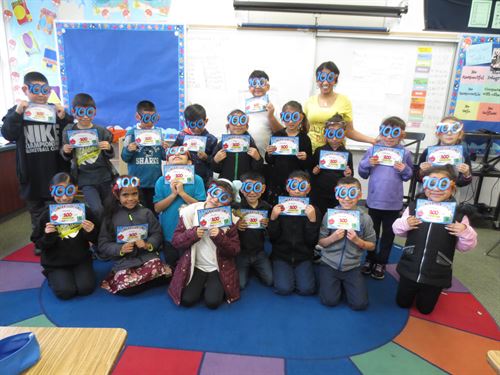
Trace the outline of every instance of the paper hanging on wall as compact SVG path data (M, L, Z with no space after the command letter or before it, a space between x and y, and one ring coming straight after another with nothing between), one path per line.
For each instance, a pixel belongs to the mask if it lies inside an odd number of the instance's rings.
M500 29L500 1L496 1L495 7L493 15L492 25L491 28L496 29Z
M492 4L492 0L473 0L472 2L469 20L468 27L472 28L476 27L477 28L487 28L489 22Z
M46 8L42 8L40 11L40 17L38 25L37 24L37 29L40 30L49 35L51 35L53 31L53 25L54 21L56 18L56 14Z
M490 63L491 60L493 43L481 43L472 45L467 49L466 54L466 65L478 65L483 64Z
M54 70L56 70L57 64L57 56L56 51L50 48L45 48L44 52L44 56L42 60L45 64L46 68Z
M34 54L39 53L39 47L37 42L32 32L30 31L21 35L21 41L24 47L25 51L28 56L30 56Z
M17 0L19 1L14 1L10 4L12 5L13 13L19 25L30 22L32 21L32 17L26 3L26 1L22 0Z

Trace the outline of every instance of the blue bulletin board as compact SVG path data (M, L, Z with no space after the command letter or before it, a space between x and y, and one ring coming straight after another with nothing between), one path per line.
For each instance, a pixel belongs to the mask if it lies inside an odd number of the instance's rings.
M463 35L459 47L457 60L449 109L449 114L460 118L464 123L465 131L475 131L483 129L500 132L500 36L472 35ZM470 145L477 153L482 154L486 143L476 139ZM496 142L491 153L500 154L500 142Z
M95 123L104 126L120 125L124 128L136 124L135 116L136 104L142 100L149 100L155 103L157 110L161 117L158 126L175 133L183 126L184 96L184 27L180 25L119 23L86 23L56 22L62 91L61 95L65 105L68 110L75 94L83 92L90 94L96 102L97 108Z

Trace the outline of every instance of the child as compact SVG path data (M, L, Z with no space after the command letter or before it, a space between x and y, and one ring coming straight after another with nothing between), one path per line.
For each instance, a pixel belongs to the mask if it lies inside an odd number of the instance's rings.
M312 188L311 199L313 204L319 208L322 216L324 216L328 208L335 208L339 203L334 192L334 187L341 178L353 175L353 167L352 154L346 149L344 144L346 123L340 114L334 114L325 124L325 140L326 144L316 149L312 158L312 162L314 167L312 171ZM344 170L320 169L320 161L321 151L329 151L344 152L348 153L347 164Z
M236 301L240 297L238 275L234 259L240 249L240 244L237 231L237 219L233 214L233 222L229 227L206 229L200 228L198 220L198 210L230 205L234 198L234 189L230 182L221 178L212 182L208 192L206 201L194 203L181 209L179 221L173 237L172 243L175 248L180 249L183 253L177 266L168 291L174 302L189 307L197 303L203 295L206 306L215 310L225 299L229 303Z
M32 231L33 231L46 207L47 202L52 200L47 189L52 176L61 171L69 169L67 164L62 159L59 153L62 139L62 131L65 125L72 121L71 117L67 115L61 105L50 106L55 109L56 117L55 122L49 121L36 121L23 118L25 110L32 104L46 105L51 91L47 78L43 74L36 72L30 72L25 75L22 90L27 97L29 102L23 100L9 110L2 120L1 135L9 141L16 142L16 168L20 186L20 196L26 203L31 219ZM40 254L39 248L34 253Z
M135 140L135 129L154 129L159 119L154 103L145 100L138 103L135 116L138 124L127 132L123 143L123 147L121 155L122 160L128 164L128 173L137 177L141 180L140 193L141 203L150 210L154 210L153 200L155 184L158 178L162 176L162 160L165 160L165 151L162 145L154 146L138 146Z
M273 207L268 227L268 231L272 246L272 258L275 293L282 295L290 295L295 289L299 295L312 295L315 291L315 278L312 261L313 257L313 250L317 242L320 222L318 219L320 214L318 209L311 205L306 205L305 216L286 216L280 214L284 209L283 205L278 204ZM311 189L310 184L310 177L308 173L303 171L295 171L290 174L287 186L287 192L292 197L307 197Z
M380 238L378 255L375 251L368 253L365 263L362 268L362 273L366 275L370 274L372 278L380 280L385 277L385 267L388 261L394 238L392 227L393 222L398 218L403 205L403 181L407 181L412 177L413 166L411 153L400 145L401 141L405 135L405 122L398 117L390 117L384 120L380 128L380 146L403 150L402 160L395 162L394 166L381 165L377 155L374 156L374 147L369 148L360 162L358 171L360 176L365 179L369 177L367 204L377 237L377 242ZM382 224L382 234L380 234Z
M43 268L43 273L47 278L50 287L58 298L65 300L70 299L78 295L89 295L95 290L95 274L93 269L91 253L89 247L89 241L96 243L98 231L91 211L86 207L85 214L85 220L80 224L71 224L55 225L51 223L48 207L41 216L35 234L37 248L41 248L41 264ZM65 204L78 203L73 200L77 191L77 187L73 178L65 172L59 172L51 179L50 190L55 204Z
M296 170L300 170L309 171L312 154L311 140L308 136L309 123L305 115L302 110L302 106L297 101L290 101L283 106L281 114L281 119L286 128L272 134L273 136L284 137L298 137L299 145L297 156L289 155L273 155L272 153L276 151L276 146L269 144L266 150L265 159L268 164L273 165L273 172L270 177L270 191L268 201L272 203L277 203L277 197L285 194L285 183L290 173Z
M328 229L328 213L324 215L320 231L319 245L323 247L321 256L319 293L321 303L328 306L335 306L340 302L342 289L344 289L348 305L354 310L364 310L368 305L368 294L364 279L360 271L361 259L365 249L372 252L375 248L376 236L371 218L365 213L357 208L357 204L362 195L360 182L352 177L343 177L338 182L336 189L336 197L340 203L339 209L359 211L359 222L360 230Z
M265 155L266 150L272 133L282 130L282 126L276 119L274 115L274 105L269 101L265 111L257 112L247 112L252 124L252 126L249 132L254 139L258 150L261 155ZM270 88L269 77L264 71L258 70L254 70L250 75L248 80L250 93L254 98L258 97L262 97L266 95Z
M238 231L241 247L241 251L236 260L239 276L240 288L244 289L247 283L249 270L252 268L263 283L268 286L272 285L273 281L271 264L267 256L264 251L265 234L269 219L262 219L261 224L264 229L249 229L246 220L239 220L238 225ZM243 196L241 204L241 209L260 210L265 210L268 214L268 218L272 207L266 202L261 199L266 188L264 176L256 172L250 171L242 175L242 186L240 191Z
M212 156L212 167L214 172L219 173L219 178L224 178L231 181L240 179L240 176L250 170L258 171L262 171L263 160L252 137L250 137L250 144L247 152L226 152L222 145L222 141L217 144ZM248 135L248 116L242 111L237 109L230 112L228 116L228 123L226 127L231 135Z
M73 98L72 107L72 111L77 123L66 126L63 133L63 145L61 154L65 160L71 160L72 163L71 170L72 175L77 177L78 184L82 191L86 201L92 211L99 220L103 215L103 206L102 202L109 196L114 175L114 170L111 164L110 160L114 155L114 151L111 144L113 136L107 129L93 124L93 120L96 114L96 103L90 95L83 93L79 93ZM98 146L74 147L69 138L68 131L81 130L88 130L95 129L98 137Z
M217 139L214 135L210 134L206 128L208 120L205 109L200 104L193 104L185 108L184 115L187 128L180 132L172 146L180 146L184 145L184 139L186 135L202 136L207 137L205 151L199 151L191 155L193 163L195 167L195 173L203 179L205 186L208 186L208 182L213 176L210 157L214 151L217 144Z
M137 177L125 175L119 177L112 188L112 192L106 202L105 214L98 241L98 251L102 257L114 259L114 264L111 273L101 282L101 287L111 293L126 296L135 294L155 286L164 284L171 273L170 268L161 261L158 251L162 243L161 227L153 212L139 204L139 188L140 182ZM130 226L135 226L135 239L122 238Z
M452 279L452 265L455 249L463 252L474 248L477 243L477 234L469 224L468 217L457 207L453 219L453 224L444 224L423 222L415 217L416 207L416 202L411 202L408 208L404 211L403 216L395 221L393 225L394 232L400 236L407 236L405 247L397 268L400 278L396 300L398 305L405 308L410 307L415 299L417 309L423 314L430 314L434 309L443 288L450 288ZM453 195L455 188L455 173L452 166L432 167L426 171L424 179L424 192L420 197L436 202L455 202Z
M439 140L436 146L445 146L460 145L464 136L463 125L462 121L453 116L447 116L442 119L436 128L436 135ZM466 145L464 145L463 154L464 162L457 166L458 176L456 183L456 186L461 187L469 185L472 181L470 153L466 152ZM431 163L427 161L428 153L428 148L424 150L419 159L419 174L418 172L419 181L422 182L423 175L432 167Z
M177 250L170 245L179 217L179 210L182 205L191 204L200 201L204 201L206 197L204 183L202 179L199 175L195 174L193 184L184 184L180 181L174 181L167 183L164 176L159 177L156 182L155 187L154 204L155 212L159 213L160 222L163 232L163 237L165 241L163 250L168 264L174 267L179 257ZM183 146L167 148L167 165L192 165L191 154Z

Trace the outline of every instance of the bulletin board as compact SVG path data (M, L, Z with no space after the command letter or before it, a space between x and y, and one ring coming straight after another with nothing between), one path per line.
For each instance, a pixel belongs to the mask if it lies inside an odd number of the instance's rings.
M436 143L435 125L446 113L447 101L457 46L457 40L434 41L384 37L357 37L328 35L318 37L315 66L325 61L332 61L338 66L340 73L336 91L345 95L351 100L353 108L353 121L355 129L365 134L376 137L382 120L390 116L400 116L407 124L407 131L425 133L426 137L421 145L425 147ZM347 145L351 148L367 148L366 144L348 140Z
M152 101L161 117L158 126L176 132L182 127L184 104L184 27L178 25L123 23L85 23L56 21L57 39L62 88L62 101L68 109L75 94L82 92L90 94L96 102L97 112L95 123L104 126L119 125L124 128L136 123L135 117L136 105L140 100L148 100Z
M484 129L500 132L500 36L470 35L463 35L459 47L449 108L449 113L463 120L466 131L474 131ZM485 143L476 139L469 146L480 154L484 151ZM494 152L500 155L500 141L494 145Z

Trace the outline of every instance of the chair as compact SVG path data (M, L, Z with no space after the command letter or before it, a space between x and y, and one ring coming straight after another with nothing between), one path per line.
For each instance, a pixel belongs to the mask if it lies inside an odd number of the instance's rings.
M410 142L405 144L405 147L407 147L415 144L416 146L413 163L413 173L412 177L410 181L410 186L409 191L407 196L404 196L404 199L406 199L405 205L408 205L409 202L414 199L416 190L417 182L418 163L420 150L420 146L421 142L425 139L425 133L411 132L406 132L405 140L410 141Z

